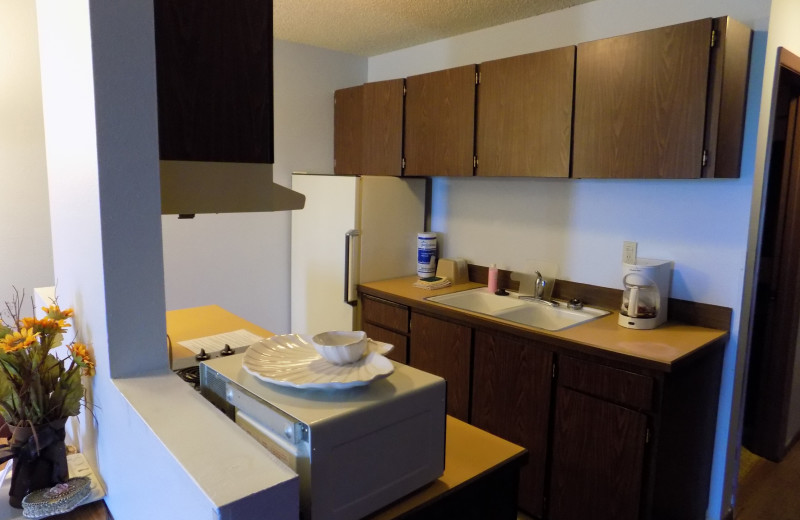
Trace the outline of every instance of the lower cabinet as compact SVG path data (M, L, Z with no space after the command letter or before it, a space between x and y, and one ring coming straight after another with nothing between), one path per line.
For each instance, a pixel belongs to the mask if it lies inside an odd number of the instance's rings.
M519 508L540 519L543 514L548 443L548 434L553 366L553 354L546 349L538 348L530 341L505 335L476 331L474 338L473 376L471 417L473 425L525 447L528 451L528 463L521 469L518 498Z
M489 325L437 315L433 311L366 295L362 295L362 326L371 338L395 344L395 359L447 379L447 413L526 448L529 458L520 475L518 507L538 520L703 520L707 506L724 340L665 372L632 362L606 359L563 343L550 343L523 333L494 329Z
M443 377L447 382L447 399L446 408L448 414L469 423L469 409L470 385L472 328L411 311L409 365L419 369Z
M408 364L408 345L407 347L408 338L403 335L380 327L369 323L363 323L362 330L366 333L368 338L393 345L393 349L388 353L384 355L390 359L404 364Z
M549 518L553 520L635 520L639 518L645 448L647 440L647 416L621 406L559 386L556 393L555 420L553 431Z

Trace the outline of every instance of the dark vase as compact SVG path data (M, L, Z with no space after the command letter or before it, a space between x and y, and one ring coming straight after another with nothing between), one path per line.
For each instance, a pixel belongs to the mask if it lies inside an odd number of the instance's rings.
M48 424L34 427L12 427L13 433L10 446L14 452L12 474L9 496L9 503L12 507L21 508L22 499L29 493L37 489L48 488L62 482L66 482L68 478L68 470L66 458L65 433L66 418L54 421Z

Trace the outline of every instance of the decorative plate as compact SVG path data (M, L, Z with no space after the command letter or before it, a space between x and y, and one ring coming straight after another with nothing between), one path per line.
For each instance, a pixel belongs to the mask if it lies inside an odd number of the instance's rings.
M310 335L288 334L274 336L257 341L249 346L243 355L243 368L253 376L270 383L297 388L311 388L338 389L365 385L377 379L385 377L395 371L391 361L382 355L392 350L393 345L368 339L367 354L358 361L345 365L335 365L322 358L315 350Z

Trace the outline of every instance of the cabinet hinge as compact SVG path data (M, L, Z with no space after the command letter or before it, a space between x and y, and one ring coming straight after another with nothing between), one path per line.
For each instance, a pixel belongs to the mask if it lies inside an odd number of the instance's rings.
M715 47L716 41L716 30L712 29L711 33L711 37L710 46L711 48Z
M406 165L405 159L404 156L401 160L401 169L405 169Z
M552 364L552 368L551 375L552 379L556 379L557 373L557 368L555 363Z
M707 164L708 159L708 155L707 150L704 149L702 155L702 167L705 167Z
M478 72L476 72L476 84L480 84L481 80L481 74L478 70Z
M646 433L645 444L649 444L651 435L650 432L650 427L646 428Z
M476 156L473 156L473 168L477 168L478 166L478 160Z
M407 93L407 88L405 84L403 86L403 96L405 97Z

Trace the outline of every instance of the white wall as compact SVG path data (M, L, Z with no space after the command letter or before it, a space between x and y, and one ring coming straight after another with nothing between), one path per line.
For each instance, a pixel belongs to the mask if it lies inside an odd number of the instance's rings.
M756 162L756 140L764 48L763 35L754 47L741 178L730 180L668 181L653 180L439 179L434 180L432 230L442 233L443 256L463 256L473 263L515 270L528 270L539 261L557 264L559 278L619 289L622 240L638 241L638 256L672 260L676 263L670 295L674 297L734 308L731 337L725 353L708 517L718 519L728 510L732 489L732 465L738 438L737 392L743 375L737 352L748 244L749 216L755 170L763 169L763 161ZM705 17L729 15L751 27L764 31L769 17L769 1L735 0L694 1L690 0L598 0L580 6L375 57L369 59L369 81L406 76L589 41Z
M163 243L167 309L216 304L275 333L289 333L290 235L290 212L200 215L190 220L178 220L175 215L162 217ZM366 82L367 58L276 40L274 54L275 140L274 182L290 187L292 171L333 173L333 90Z
M41 85L39 68L35 2L15 0L0 0L0 99L0 192L2 199L0 206L0 237L5 253L0 256L0 302L9 300L12 290L12 285L29 296L33 295L33 288L53 285L52 248L50 238L50 219L44 145L44 134L41 103ZM66 227L66 223L59 223L60 228Z
M298 517L298 477L167 369L155 85L155 63L152 3L135 0L39 0L37 4L42 70L42 93L52 222L70 224L53 235L53 256L59 296L64 304L75 306L75 330L96 356L97 372L89 388L91 413L81 414L81 447L105 484L109 509L117 520L149 518L244 519L261 518L264 513L276 518ZM228 442L209 444L209 439L224 439Z

